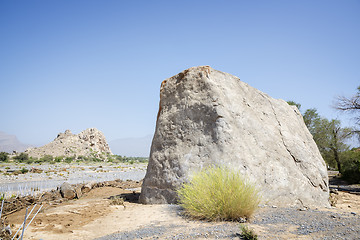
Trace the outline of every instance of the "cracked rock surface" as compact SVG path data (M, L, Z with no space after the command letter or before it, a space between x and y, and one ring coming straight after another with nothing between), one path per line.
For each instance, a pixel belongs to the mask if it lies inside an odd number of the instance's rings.
M283 100L275 99L243 82L233 75L215 70L208 66L202 66L188 69L164 81L161 86L159 111L156 128L152 144L149 163L143 184L140 199L141 203L176 203L176 195L175 190L195 172L209 165L218 165L225 166L238 170L259 186L265 203L281 206L318 207L328 207L329 190L326 166L311 135L305 125L302 116L297 108L289 105Z

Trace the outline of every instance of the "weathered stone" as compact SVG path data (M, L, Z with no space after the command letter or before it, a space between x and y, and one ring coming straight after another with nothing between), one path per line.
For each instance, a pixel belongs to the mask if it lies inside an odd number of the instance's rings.
M81 187L83 188L81 189L83 194L90 192L92 188L96 185L96 182L94 181L87 183Z
M74 188L73 186L66 182L64 183L60 186L60 193L62 197L70 200L75 198L76 197L76 193Z
M94 156L98 157L102 154L108 154L113 155L110 149L103 133L95 128L89 128L76 135L71 133L71 131L67 130L63 133L59 133L54 141L50 142L50 143L38 148L30 148L25 151L29 156L33 157L40 158L46 155L50 155L55 157L62 156L70 157L77 156L86 156L84 157Z
M82 196L82 187L85 185L83 184L77 184L74 188L76 194L76 198L80 199Z
M189 68L188 69L164 81L161 86L159 112L146 175L142 187L140 201L147 204L160 203L175 203L177 198L175 190L195 172L207 166L216 165L226 166L237 170L258 185L263 196L263 203L280 206L298 205L303 206L329 206L329 197L328 178L326 166L312 137L305 125L302 116L296 107L288 105L285 101L275 99L241 81L235 76L215 70L207 66Z

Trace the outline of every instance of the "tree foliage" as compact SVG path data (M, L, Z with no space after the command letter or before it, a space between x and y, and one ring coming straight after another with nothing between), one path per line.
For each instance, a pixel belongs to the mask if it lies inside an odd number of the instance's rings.
M348 182L353 183L360 183L360 150L358 149L351 149L353 150L343 152L341 155L342 163L342 175Z
M21 152L23 153L21 153L17 156L14 157L14 159L20 162L25 162L29 160L29 158L28 154Z
M4 152L0 152L0 162L4 162L8 161L9 158L8 153Z
M305 111L303 117L306 125L313 137L324 159L329 166L336 167L341 172L341 160L340 153L346 151L350 147L344 142L351 137L352 130L349 128L342 128L339 120L329 120L320 116L316 109L309 109Z

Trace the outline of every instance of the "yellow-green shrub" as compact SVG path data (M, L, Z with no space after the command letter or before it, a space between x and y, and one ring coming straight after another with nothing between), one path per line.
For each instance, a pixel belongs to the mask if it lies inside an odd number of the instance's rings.
M260 196L257 188L243 177L240 173L230 169L221 167L210 167L194 174L188 183L184 183L181 188L177 190L180 205L184 208L186 216L187 215L194 218L212 220L237 220L245 217L249 219L257 208L260 201Z

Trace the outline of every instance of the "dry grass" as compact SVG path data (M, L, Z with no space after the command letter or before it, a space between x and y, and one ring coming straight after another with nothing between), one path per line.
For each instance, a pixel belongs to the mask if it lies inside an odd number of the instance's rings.
M180 205L184 208L186 215L197 219L218 220L238 220L242 218L250 218L251 216L257 208L260 201L260 197L257 188L242 177L239 172L236 172L230 169L219 167L209 167L195 174L191 179L189 183L184 183L182 187L177 191Z

